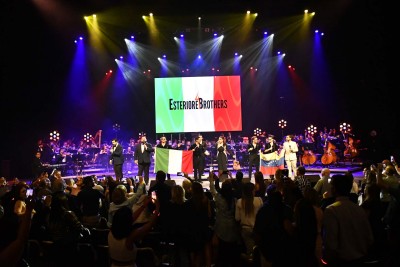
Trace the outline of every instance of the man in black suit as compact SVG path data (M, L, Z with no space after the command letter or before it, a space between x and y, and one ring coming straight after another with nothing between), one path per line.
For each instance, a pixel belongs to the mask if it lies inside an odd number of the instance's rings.
M39 151L37 151L34 158L31 166L32 168L32 175L33 181L41 175L41 173L45 171L45 167L43 163L42 164L41 156L41 152Z
M205 148L203 144L203 140L202 136L197 136L195 139L195 143L190 146L189 150L193 150L193 159L194 177L195 181L197 181L201 182L201 178L204 171L205 155Z
M169 144L166 137L164 136L163 135L160 139L160 143L155 146L158 148L172 149L172 146L170 145ZM167 173L166 176L169 181L171 178L169 173Z
M257 173L259 170L259 166L260 158L259 154L261 147L258 141L258 140L257 136L254 136L250 139L253 141L249 144L248 145L247 150L249 154L249 176L250 180L252 176L253 166L254 166Z
M135 147L134 157L134 161L138 166L138 176L143 176L146 184L147 186L149 182L149 172L151 161L151 153L154 152L154 149L150 143L147 143L147 139L145 135L142 135L140 141Z
M122 172L124 160L123 149L116 138L115 137L112 141L112 147L110 150L111 153L110 158L110 162L113 166L117 182L121 181L123 177L123 170Z

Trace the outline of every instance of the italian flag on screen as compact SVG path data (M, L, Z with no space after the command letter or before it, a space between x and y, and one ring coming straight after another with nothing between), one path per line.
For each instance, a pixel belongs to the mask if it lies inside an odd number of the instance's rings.
M187 151L170 149L160 148L156 148L154 172L161 170L166 173L175 174L179 172L189 173L193 173L193 151Z
M234 131L242 131L242 125L241 102L240 76L206 76L202 77L191 77L157 78L155 80L156 133L197 132ZM185 106L180 105L184 102Z

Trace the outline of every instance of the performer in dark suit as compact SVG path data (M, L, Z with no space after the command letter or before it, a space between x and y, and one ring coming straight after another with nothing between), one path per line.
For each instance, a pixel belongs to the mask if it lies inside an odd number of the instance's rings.
M262 149L262 154L269 154L276 153L276 155L278 155L278 151L279 147L275 140L273 135L268 135L267 139L266 137L266 141L263 151ZM274 174L269 174L270 179L274 179ZM270 168L273 168L277 165L272 165L274 166Z
M274 136L270 135L266 138L266 142L265 147L263 153L264 154L269 154L278 151L279 147L274 139Z
M258 173L259 169L260 158L259 154L261 147L259 143L258 144L258 140L257 136L254 136L250 139L252 140L250 144L248 145L247 150L249 154L249 178L251 179L253 167L254 165L256 170Z
M172 146L168 144L167 138L164 136L163 135L160 139L160 143L155 146L158 148L172 149ZM167 173L166 176L169 181L171 178L169 173Z
M149 182L149 172L151 161L151 153L154 152L154 149L150 143L147 143L147 139L145 135L142 135L139 143L136 145L134 155L134 161L138 166L138 176L143 176L146 184L147 186Z
M116 138L115 137L112 141L112 147L110 150L111 153L110 158L110 162L113 166L117 182L121 181L123 177L123 170L122 172L124 160L123 149Z
M200 182L201 182L201 177L204 171L205 155L205 148L202 141L202 136L197 136L195 139L195 143L192 144L189 149L193 151L193 160L194 176L194 180Z

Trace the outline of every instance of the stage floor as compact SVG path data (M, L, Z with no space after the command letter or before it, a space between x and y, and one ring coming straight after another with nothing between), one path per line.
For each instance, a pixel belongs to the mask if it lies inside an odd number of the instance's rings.
M331 175L335 174L344 173L350 171L353 175L356 180L359 180L363 178L363 168L362 164L337 163L332 165L320 165L322 164L305 165L306 171L306 176L312 181L318 180L321 172L323 168L329 168L331 172ZM77 176L96 175L100 180L109 175L114 177L114 172L112 166L103 166L94 165L90 166L85 166L82 170L77 173L67 173L63 175L63 179L77 178ZM124 164L124 178L131 178L136 176L138 171L137 165L133 164ZM176 184L181 184L185 177L175 174L171 174L171 179L175 180ZM203 186L209 188L208 177L208 169L206 169L205 174L202 178ZM244 179L249 181L248 168L242 168L241 170L244 174ZM151 169L150 174L150 181L155 179L155 173ZM236 174L236 171L232 169L230 170L234 178ZM251 181L254 182L254 177L253 175ZM265 176L265 179L269 179L269 176ZM151 168L155 167L152 163ZM188 175L192 177L193 173Z

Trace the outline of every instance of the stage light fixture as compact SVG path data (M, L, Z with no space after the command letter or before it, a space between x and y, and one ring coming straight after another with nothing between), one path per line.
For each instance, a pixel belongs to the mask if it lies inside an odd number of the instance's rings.
M255 128L257 129L254 129L253 134L254 132L254 135L258 137L258 135L259 137L262 132L263 131L259 128Z
M282 129L286 128L287 124L287 122L286 121L282 119L282 120L279 121L278 124L281 129Z
M346 133L350 133L352 129L350 124L349 124L345 122L343 123L342 123L339 125L340 129L341 132Z
M278 125L281 129L281 134L283 139L284 133L284 128L286 128L287 124L286 120L282 119L279 121L278 120Z
M58 131L56 130L52 132L50 132L50 140L53 141L57 141L55 142L59 141L60 137L60 135Z
M116 122L113 126L113 130L114 132L118 132L120 129L120 125L117 123Z
M93 136L89 133L85 133L87 134L84 134L84 142L85 140L88 144L89 143L92 137Z
M314 135L317 131L317 127L313 125L311 125L307 127L307 133L312 134L310 135Z

